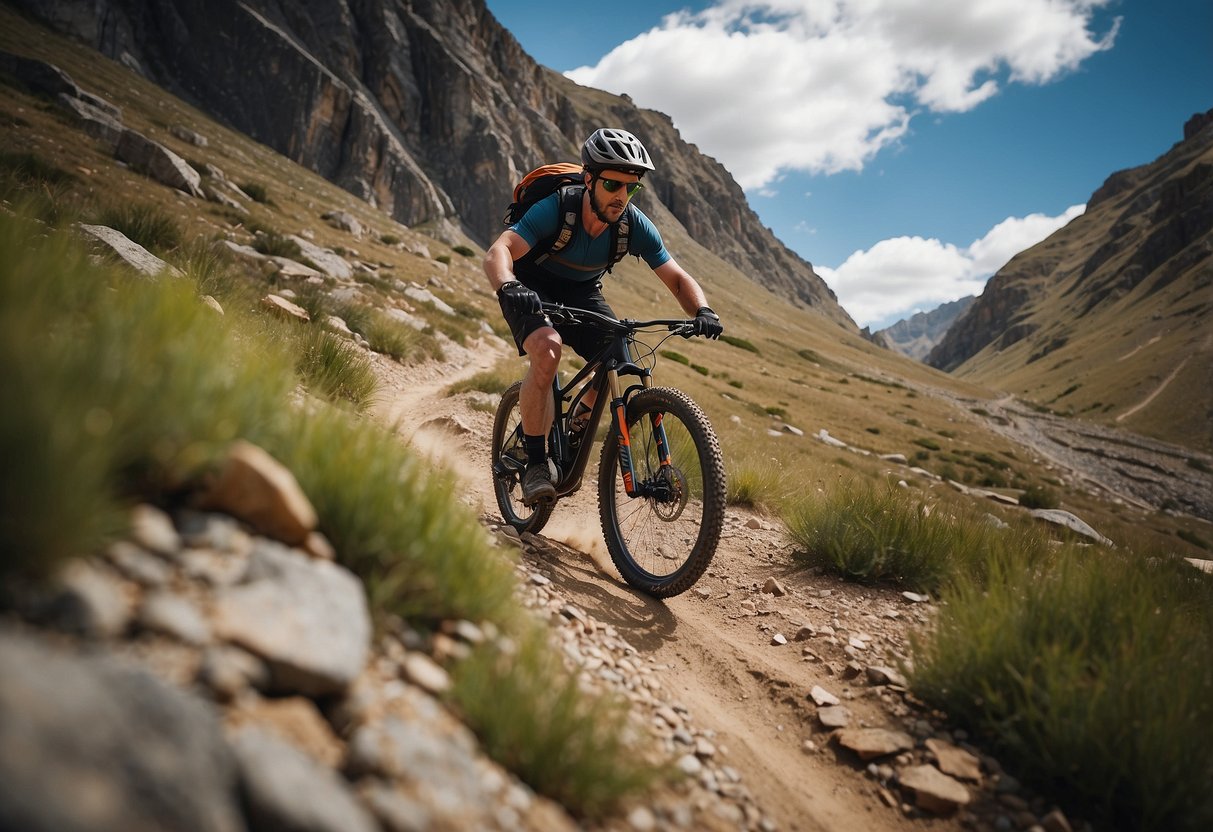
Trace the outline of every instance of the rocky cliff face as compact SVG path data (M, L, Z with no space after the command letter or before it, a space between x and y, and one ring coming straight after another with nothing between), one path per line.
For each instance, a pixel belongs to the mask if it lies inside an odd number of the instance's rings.
M918 313L893 325L874 333L886 347L921 362L933 348L939 343L950 328L969 308L975 299L972 295L958 300L943 304L930 312Z
M1184 127L1184 140L1151 164L1112 174L1091 197L1084 215L1036 246L1016 256L989 281L981 297L926 358L927 364L952 371L984 350L1002 351L1027 338L1033 342L1029 357L1041 358L1071 338L1060 329L1074 329L1098 311L1109 309L1131 295L1150 296L1182 277L1194 282L1192 288L1207 287L1213 251L1213 123L1213 111L1195 116Z
M453 223L482 246L496 236L507 195L522 172L546 161L576 159L579 143L594 127L606 123L626 125L643 137L662 166L650 191L697 242L754 279L852 330L854 324L810 265L780 243L746 204L742 191L720 165L683 141L667 117L636 108L628 99L585 90L536 64L479 0L307 0L18 0L18 5L138 71L221 120L316 171L408 225Z

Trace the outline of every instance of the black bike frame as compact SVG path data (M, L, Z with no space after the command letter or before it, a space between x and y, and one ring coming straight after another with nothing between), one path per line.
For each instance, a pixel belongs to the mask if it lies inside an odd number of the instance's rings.
M648 321L616 320L595 312L544 303L544 312L550 316L570 321L588 319L614 334L613 339L566 384L562 385L558 374L552 385L555 415L551 436L558 463L569 462L567 419L591 388L598 392L584 436L571 465L562 466L560 479L556 485L557 497L563 497L578 491L589 457L590 440L599 425L605 402L609 401L618 444L620 472L627 495L632 498L648 496L646 483L638 482L632 462L631 443L626 416L626 404L635 392L652 387L652 371L633 362L631 348L635 332L650 327L664 326L675 332L690 325L686 319L664 319ZM670 455L661 414L653 414L652 419L659 460L663 468L670 465ZM640 382L621 388L620 376L638 375Z

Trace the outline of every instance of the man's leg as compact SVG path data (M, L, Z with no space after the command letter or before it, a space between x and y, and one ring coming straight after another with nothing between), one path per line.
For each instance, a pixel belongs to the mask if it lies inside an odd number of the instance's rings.
M519 393L519 406L528 458L528 465L522 481L522 499L528 504L556 498L545 447L546 437L554 418L554 404L551 387L560 362L562 343L560 337L552 327L543 327L529 334L522 344L529 359L530 365Z

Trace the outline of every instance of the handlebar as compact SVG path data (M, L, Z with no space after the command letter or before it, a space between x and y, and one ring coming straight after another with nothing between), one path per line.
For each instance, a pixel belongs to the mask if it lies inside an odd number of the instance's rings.
M609 331L623 333L629 333L655 327L666 327L671 333L683 335L692 333L695 325L694 319L658 319L643 321L632 319L616 319L591 310L569 307L557 303L541 302L542 312L553 320L566 323L581 323L592 322Z

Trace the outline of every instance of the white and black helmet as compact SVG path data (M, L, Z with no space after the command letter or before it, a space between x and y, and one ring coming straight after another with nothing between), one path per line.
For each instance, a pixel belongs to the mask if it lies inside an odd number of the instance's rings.
M611 128L599 128L584 143L581 153L582 163L586 170L596 172L607 169L631 172L641 176L645 173L656 169L648 153L637 137L626 130Z

